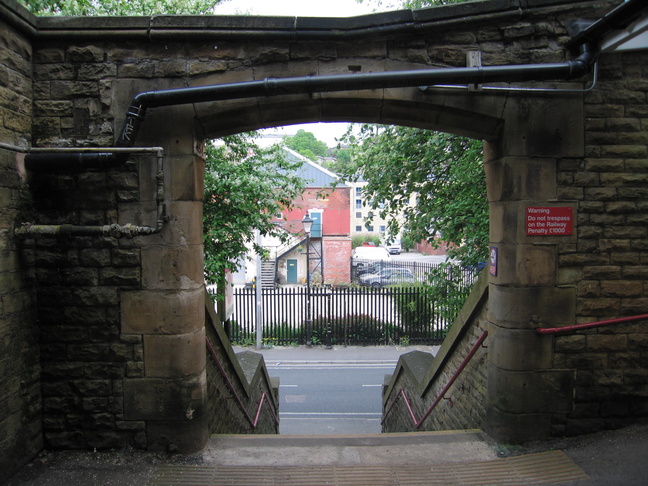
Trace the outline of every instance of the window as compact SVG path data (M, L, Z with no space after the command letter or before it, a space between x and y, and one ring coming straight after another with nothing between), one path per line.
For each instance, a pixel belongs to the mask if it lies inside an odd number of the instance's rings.
M363 215L362 217L362 212L356 212L355 215L356 219L362 219Z
M370 226L367 226L368 231L370 232L374 232L374 226L372 225L368 225Z
M362 201L361 199L356 199L355 205L356 209L362 209L363 206Z
M356 225L355 230L357 232L362 232L362 226L360 225Z
M358 187L356 187L355 190L356 197L358 197L358 198L362 196L362 188Z
M379 230L382 234L383 233L386 231L386 227L385 225L381 225L379 228Z

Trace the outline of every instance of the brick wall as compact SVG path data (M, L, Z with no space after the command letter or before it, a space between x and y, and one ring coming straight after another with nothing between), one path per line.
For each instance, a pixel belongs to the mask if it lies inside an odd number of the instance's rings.
M278 386L270 382L262 355L258 353L246 352L234 355L231 345L219 320L212 308L208 307L206 311L206 335L218 360L248 413L247 417L235 399L218 365L208 350L207 357L208 409L209 433L214 434L274 434L278 433L278 424L273 417L278 417ZM265 396L256 428L250 422L250 418L254 421L258 407L265 392ZM212 306L211 301L206 296L206 306Z
M324 271L324 283L333 285L346 283L350 282L350 276L351 240L349 237L331 237L323 239L323 244L324 262L325 266Z
M643 52L602 56L600 78L597 88L585 96L585 158L559 161L559 197L578 202L578 243L562 245L559 251L559 283L577 288L576 321L582 323L648 313L648 177L648 55ZM648 321L580 332L555 338L554 367L576 369L575 409L571 413L555 415L554 432L572 435L619 426L648 413Z
M390 432L424 430L453 430L481 428L486 415L487 395L487 347L481 345L446 394L420 428L416 428L403 398L396 399L399 390L403 389L411 403L416 419L420 420L442 391L487 327L487 302L488 276L483 272L466 304L453 324L437 355L433 357L427 353L415 352L401 357L394 374L383 392L383 414L394 403L383 425L383 432ZM488 346L488 337L484 344Z

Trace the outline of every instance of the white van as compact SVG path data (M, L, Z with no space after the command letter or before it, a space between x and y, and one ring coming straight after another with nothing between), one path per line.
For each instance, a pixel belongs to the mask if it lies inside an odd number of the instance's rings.
M352 265L355 269L357 275L373 271L372 270L372 264L377 261L391 261L391 257L387 249L380 247L361 246L354 249L352 253Z
M360 246L355 248L352 253L352 259L375 260L391 260L391 257L388 251L383 247L364 246Z

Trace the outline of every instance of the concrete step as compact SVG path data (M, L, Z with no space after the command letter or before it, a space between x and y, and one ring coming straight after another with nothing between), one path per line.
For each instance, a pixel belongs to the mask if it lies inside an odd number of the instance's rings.
M348 435L214 435L204 453L205 462L210 464L232 466L319 466L368 464L377 465L415 464L419 463L436 464L467 461L479 461L497 459L497 454L491 445L487 436L478 430L457 431Z
M221 485L241 486L246 485L317 486L321 485L354 486L493 485L560 484L584 481L589 477L563 451L553 451L499 459L490 439L478 430L441 432L421 432L402 434L373 434L350 436L217 435L212 437L202 455L203 465L161 465L153 474L150 486Z

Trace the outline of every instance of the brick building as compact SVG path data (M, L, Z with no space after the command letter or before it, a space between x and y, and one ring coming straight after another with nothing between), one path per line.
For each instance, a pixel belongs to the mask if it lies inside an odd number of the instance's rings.
M290 158L302 160L303 166L299 175L307 182L305 190L296 201L293 209L285 212L275 220L282 228L298 237L287 245L276 249L276 281L281 284L292 284L305 283L306 277L307 251L312 284L334 284L348 283L350 279L351 240L350 235L350 207L351 187L345 184L338 184L334 189L331 185L337 181L337 176L323 167L289 149L285 149ZM308 214L314 221L309 246L307 249L307 239L303 229L302 220Z

